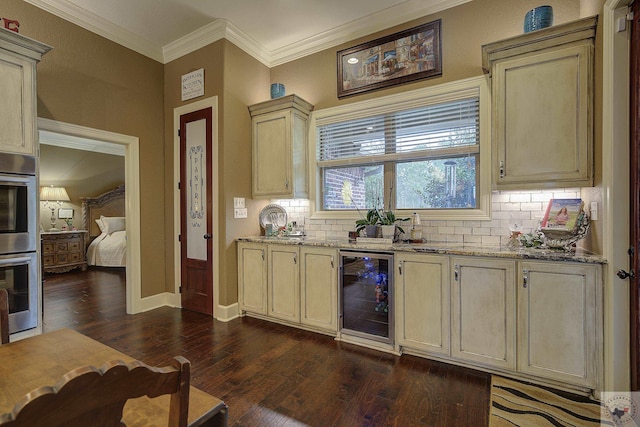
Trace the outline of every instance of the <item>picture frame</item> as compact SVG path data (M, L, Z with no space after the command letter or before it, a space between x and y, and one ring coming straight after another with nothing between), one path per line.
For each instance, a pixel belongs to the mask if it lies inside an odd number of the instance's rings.
M70 208L59 208L58 211L58 218L61 219L71 219L73 218L74 210Z
M442 76L441 20L437 20L337 52L337 96L340 98L427 78Z
M583 210L584 202L580 199L551 199L549 202L542 221L541 226L542 230L562 230L571 231L575 230L578 224L578 219Z

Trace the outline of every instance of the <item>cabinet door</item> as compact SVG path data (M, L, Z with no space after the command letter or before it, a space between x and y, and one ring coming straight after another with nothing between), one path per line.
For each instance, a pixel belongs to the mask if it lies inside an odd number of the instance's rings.
M272 317L299 323L300 321L299 273L298 254L298 248L286 245L268 245L268 258L269 262L268 275L268 307L267 314Z
M597 384L597 343L598 329L596 320L600 315L600 308L597 302L597 285L600 279L599 267L591 265L573 265L565 263L520 262L518 296L518 371L567 383L595 388Z
M301 303L300 312L302 324L323 329L335 333L337 328L338 255L336 249L330 249L306 247L300 249L301 286Z
M240 310L260 314L266 315L267 311L267 278L266 245L251 243L244 243L240 242L238 245L238 298Z
M451 262L453 263L452 314L452 355L457 358L485 365L513 370L515 366L515 311L516 307L515 284L515 262L489 259L453 258Z
M593 186L592 167L593 146L592 115L592 61L593 49L591 41L586 40L580 43L561 48L557 47L535 51L496 62L493 69L493 101L494 123L493 130L495 146L494 168L496 187L502 189L540 188L541 183L548 187Z
M397 274L396 287L398 343L402 346L433 353L450 355L450 295L449 262L448 257L426 255L400 254L396 256L396 268Z
M264 114L252 118L253 128L253 197L278 196L291 196L293 184L291 180L292 172L292 138L291 111L278 111Z
M0 151L31 155L35 155L35 140L36 124L35 101L35 62L31 60L7 53L0 50Z

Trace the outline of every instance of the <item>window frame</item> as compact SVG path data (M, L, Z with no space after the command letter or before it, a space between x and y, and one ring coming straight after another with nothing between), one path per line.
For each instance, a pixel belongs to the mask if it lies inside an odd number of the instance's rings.
M310 211L311 219L359 219L360 215L356 210L322 210L317 207L322 207L321 171L317 163L317 127L329 124L382 114L392 111L416 108L426 105L451 101L475 95L479 95L479 156L478 163L479 173L476 200L476 208L470 209L394 209L397 216L404 217L414 212L418 212L423 220L491 220L491 103L488 76L480 76L406 92L314 111L311 113L309 131ZM389 184L395 177L385 165L384 177L385 189L389 189Z

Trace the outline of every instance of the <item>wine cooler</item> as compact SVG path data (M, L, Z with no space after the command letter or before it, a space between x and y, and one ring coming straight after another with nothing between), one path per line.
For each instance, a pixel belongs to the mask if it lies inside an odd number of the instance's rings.
M393 345L393 259L393 255L385 253L340 251L340 295L341 301L340 324L340 333Z

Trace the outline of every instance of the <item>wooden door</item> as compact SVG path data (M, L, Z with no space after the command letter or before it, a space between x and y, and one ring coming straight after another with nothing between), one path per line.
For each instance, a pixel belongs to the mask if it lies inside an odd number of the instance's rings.
M450 299L449 258L445 256L436 256L417 254L402 254L396 256L397 271L396 293L398 328L399 333L398 342L402 346L434 353L450 355Z
M333 332L337 332L337 322L338 260L338 252L334 249L310 247L300 247L300 266L301 270L300 295L301 302L300 313L302 324L327 330Z
M281 245L269 245L268 250L268 294L267 298L268 304L268 315L272 317L295 322L300 322L299 275L298 252L297 246Z
M630 172L630 199L631 209L630 228L631 268L635 275L630 276L630 297L631 305L630 309L631 349L631 382L632 390L640 390L640 293L638 287L640 282L637 276L640 271L640 257L638 253L640 249L640 122L640 1L635 1L631 6L633 17L631 28L630 59L631 68L630 73L630 94L631 99L630 112L630 157L631 161Z
M211 174L212 160L212 107L180 115L180 216L181 282L181 300L183 308L207 314L213 315L212 220Z
M515 355L515 332L516 310L515 281L515 261L492 260L479 258L455 258L450 261L454 264L453 272L452 305L452 340L451 345L452 355L456 358L495 367L514 370L516 366Z
M246 243L242 242L238 244L238 298L240 310L244 312L250 312L267 315L267 283L266 244Z
M518 371L525 373L581 386L595 388L597 384L597 317L601 311L597 305L596 284L600 278L599 267L593 265L560 263L528 262L521 262L517 284L518 312L518 345L517 349Z

